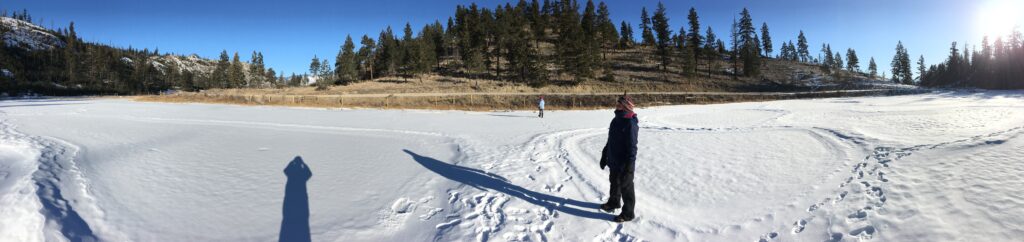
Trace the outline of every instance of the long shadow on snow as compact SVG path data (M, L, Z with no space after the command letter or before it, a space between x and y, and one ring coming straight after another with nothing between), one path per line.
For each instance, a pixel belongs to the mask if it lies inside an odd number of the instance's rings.
M483 190L491 190L501 192L528 202L533 204L576 216L595 219L606 220L612 219L613 215L604 213L581 210L580 208L568 207L565 205L571 205L587 209L597 209L601 204L575 200L541 193L529 190L511 183L505 178L479 170L446 163L433 158L422 156L408 150L402 150L412 156L414 160L426 168L450 180L462 183Z
M309 210L308 195L306 185L307 181L311 178L312 174L308 166L305 164L300 156L296 156L287 166L284 170L287 179L283 204L283 217L279 237L279 241L286 242L291 242L302 241L307 242L311 240L309 221Z

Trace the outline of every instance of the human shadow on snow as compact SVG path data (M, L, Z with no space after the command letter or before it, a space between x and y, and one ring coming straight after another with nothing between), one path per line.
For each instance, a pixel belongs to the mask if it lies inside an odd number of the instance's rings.
M491 190L499 192L515 197L533 204L564 213L580 217L604 220L609 220L613 218L613 215L599 212L583 210L584 209L598 209L601 204L559 197L532 191L511 183L506 179L498 175L487 173L483 171L451 164L429 157L419 155L411 151L403 149L404 152L412 156L414 160L426 168L450 180L458 182L483 190ZM575 206L570 208L568 205Z
M312 174L308 166L305 164L300 156L296 156L287 166L284 170L287 179L283 204L283 217L279 237L279 241L284 242L307 242L311 240L309 221L309 210L308 195L306 185L307 181L311 178Z

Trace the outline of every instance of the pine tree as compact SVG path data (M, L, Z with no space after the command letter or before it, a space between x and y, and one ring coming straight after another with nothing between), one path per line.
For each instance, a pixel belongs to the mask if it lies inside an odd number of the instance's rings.
M859 59L854 49L850 48L849 48L847 52L847 65L846 67L848 71L853 72L860 72Z
M444 41L445 49L445 54L441 56L451 56L458 57L459 55L457 51L458 43L458 37L457 27L455 24L453 17L449 17L448 20L444 35L445 35ZM440 61L443 58L439 58Z
M678 34L674 34L670 39L670 46L672 46L680 51L683 51L687 44L687 37L688 35L686 30L686 26L681 26L679 30ZM685 55L682 57L686 57Z
M623 49L632 47L634 44L633 36L633 32L631 27L626 21L622 21L620 25L620 34L621 36L619 42L619 48Z
M265 75L265 66L264 66L262 53L254 51L251 55L249 73L250 80L245 85L245 87L258 87L262 86Z
M569 1L561 1L558 8L560 12L558 21L559 31L559 36L555 44L560 65L564 71L572 75L576 83L582 82L585 79L593 76L590 58L586 58L588 49L579 14L579 5Z
M718 51L719 49L720 40L718 40L711 27L708 25L705 37L705 41L703 50L704 54L707 58L707 69L708 77L711 78L712 72L713 69L717 69L717 63L721 53Z
M642 41L641 44L645 46L654 46L656 41L654 35L650 26L652 24L645 7L643 7L641 14L641 25L640 23Z
M501 28L506 32L500 47L506 50L503 57L508 61L507 69L509 78L515 81L524 82L535 85L544 85L546 81L546 76L540 67L541 63L537 52L531 49L530 39L525 27L528 23L528 19L523 15L513 11L500 15L499 22L507 27ZM617 37L612 38L617 40Z
M679 60L682 72L688 76L692 76L695 72L697 61L694 57L693 50L688 44L688 40L687 36L690 36L686 31L686 26L681 26L679 32L679 33L672 38L675 45L675 49L679 52ZM699 48L695 49L699 51Z
M701 36L700 31L701 32L698 13L695 8L691 7L688 15L689 31L687 35L687 47L690 55L686 56L691 64L687 71L692 73L696 72L697 62L701 57L703 51L701 46L704 42L704 36Z
M322 65L321 64L320 60L318 57L314 56L311 61L311 63L309 69L309 76L317 80L316 84L317 84L318 87L324 86L322 84L323 81L319 79L320 70Z
M924 57L921 55L917 63L918 64L919 82L924 83L925 83L926 70Z
M614 24L610 18L610 13L607 6L604 2L600 2L598 6L597 15L597 28L599 36L601 48L605 50L615 48L618 43L619 35ZM602 53L602 59L606 61L607 58L606 51L595 50Z
M235 52L232 58L231 64L228 73L228 78L230 83L230 87L234 88L242 86L246 79L243 69L243 66L240 60L239 56L237 52Z
M214 86L222 88L229 88L229 78L228 71L231 67L229 56L226 51L227 50L222 50L219 56L219 60L214 71L212 75L214 80L217 83Z
M892 71L892 80L898 83L908 84L912 84L912 75L911 71L909 55L905 47L903 46L901 40L897 45L896 49L896 53L891 63Z
M351 36L347 36L335 60L335 71L337 78L341 83L346 85L358 79L357 64L354 44L352 40Z
M666 10L663 4L659 2L658 7L653 15L652 22L653 31L655 31L657 39L656 48L657 46L657 54L660 58L661 70L666 71L671 61L670 54L670 43L672 34L669 25L669 19L667 15Z
M278 86L275 80L277 75L276 71L272 68L268 68L266 72L264 73L263 77L266 82L268 82L268 86L270 87L274 87Z
M988 36L984 36L982 42L982 49L981 53L983 57L979 59L984 60L990 60L992 57L992 48L989 42Z
M904 80L904 84L913 84L913 74L911 70L911 61L907 49L904 47L902 51L901 59L902 77Z
M426 63L436 66L437 68L441 68L441 59L446 53L446 41L447 36L444 32L444 28L439 21L435 21L432 25L425 26L421 32L426 46L427 47L422 50L431 52L425 54L426 56L425 61L434 63Z
M403 37L400 46L402 56L399 70L404 74L403 77L405 78L416 73L416 66L420 61L419 51L420 45L416 44L413 38L413 34L410 25L408 21L403 30Z
M364 74L370 79L374 79L374 68L375 64L376 50L375 50L377 45L374 40L366 35L363 35L361 42L361 46L358 52L359 60L360 58L359 65L360 69L359 73Z
M738 27L739 40L742 45L740 56L743 60L743 69L744 75L749 77L758 75L760 73L761 57L760 45L757 37L756 30L753 26L753 20L748 10L744 8L741 13L741 17Z
M541 17L544 18L548 19L547 22L549 23L551 22L550 18L552 17L554 11L553 9L557 4L553 5L550 0L544 0L543 4L541 8Z
M869 76L873 78L877 76L877 66L873 57L870 57L868 68Z
M810 62L809 46L804 34L802 30L801 30L798 37L797 47L797 51L801 62Z
M777 57L778 58L782 60L790 60L789 57L789 47L787 42L783 41L782 44L782 46L780 48L780 52Z
M375 64L374 70L377 76L385 76L394 75L401 56L397 41L389 25L385 30L381 32L377 42Z
M484 27L481 22L480 11L475 3L471 3L468 8L459 8L462 10L457 10L455 20L456 24L457 48L458 55L462 63L462 67L468 72L473 73L479 73L485 69L483 52L484 46Z
M581 24L583 29L584 54L585 62L589 63L586 67L593 68L602 60L598 60L602 39L599 27L600 27L599 17L592 1L588 0L585 7L583 15L581 19Z
M485 72L490 71L492 66L495 66L494 71L498 79L500 79L500 63L497 59L501 50L499 47L496 47L500 41L498 34L503 32L497 29L496 30L495 18L495 14L490 8L482 8L479 17L481 29L480 31L482 40L480 47L480 52L483 58L483 69ZM499 7L498 11L502 11Z
M832 68L838 71L842 70L844 67L844 63L840 53L838 52L837 52L833 55L834 59L833 66Z
M529 17L531 32L531 36L534 42L534 48L539 48L540 41L546 37L547 21L547 17L544 15L542 7L539 5L538 0L532 0L530 10ZM549 2L545 1L545 6L549 8Z
M780 58L784 60L791 61L798 61L799 59L792 41L787 41L789 42L783 42L783 45L781 49Z
M947 72L947 76L952 78L955 80L959 80L963 75L963 71L961 67L963 60L959 53L959 51L957 48L957 42L952 42L950 49L950 55L947 60L947 66L948 70Z
M768 26L766 22L763 22L761 29L761 39L764 52L766 57L770 57L772 52L773 52L773 47L771 39L769 34L769 30Z
M321 78L317 81L322 83L327 86L334 85L336 80L333 71L333 67L327 58L320 59L321 64L318 76Z
M67 35L66 41L66 45L64 49L65 67L65 74L67 77L67 82L70 84L79 84L75 82L78 81L79 69L79 63L78 52L79 48L77 35L74 28L74 22L70 22Z
M740 41L739 25L734 16L733 21L731 28L731 33L730 31L732 49L729 52L730 56L729 56L732 61L733 66L731 71L732 73L733 79L737 79L739 70Z
M831 73L832 69L835 65L831 50L830 45L824 43L823 42L821 51L824 55L822 59L822 63L820 63L821 70L826 73Z

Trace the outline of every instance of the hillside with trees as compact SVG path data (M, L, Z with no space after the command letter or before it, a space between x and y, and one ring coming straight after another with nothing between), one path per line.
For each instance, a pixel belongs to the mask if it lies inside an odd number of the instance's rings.
M828 45L823 45L824 59L813 58L806 38L801 31L796 44L791 40L782 44L777 53L767 22L757 24L748 9L742 9L728 34L721 39L710 26L701 26L699 12L693 8L689 9L685 25L678 28L670 25L668 10L660 3L651 14L645 7L641 11L638 25L623 21L617 25L611 21L607 5L602 2L587 1L581 6L578 1L523 0L490 8L473 4L456 6L454 16L448 17L445 25L438 21L425 25L416 32L408 23L403 27L400 36L390 27L382 30L376 39L365 34L357 48L349 35L341 46L332 70L323 68L328 60L314 57L310 67L311 77L317 81L319 91L332 86L383 80L401 82L434 79L486 80L533 87L591 85L595 83L653 83L662 87L657 90L690 91L771 91L812 89L806 85L808 81L830 81L840 88L852 88L854 82L880 79L876 72L862 70L856 52L851 48L847 49L846 58L851 60L845 67L839 52L833 53ZM640 39L634 39L638 31Z
M262 89L313 85L319 91L335 88L358 92L361 83L469 83L473 89L480 90L486 85L537 88L549 86L572 87L587 86L652 87L644 90L674 91L776 91L871 88L872 83L889 83L946 87L1020 88L1020 60L1023 50L1019 32L990 46L986 39L981 50L960 51L954 42L950 59L943 63L924 68L923 57L918 59L916 71L925 75L914 76L914 64L902 43L897 44L889 77L880 75L874 56L865 63L853 48L835 48L826 42L815 52L804 32L792 37L772 36L769 23L756 21L752 12L742 8L724 34L702 24L698 9L689 8L683 26L670 25L669 10L660 3L653 9L642 8L636 23L625 21L614 23L606 3L593 1L521 0L488 8L473 4L456 6L452 16L415 28L408 23L398 29L387 27L376 36L348 36L339 42L339 49L335 57L313 56L307 73L286 75L264 65L262 52L254 51L246 58L237 52L222 51L214 60L147 49L125 48L81 41L71 23L65 28L50 30L35 25L27 12L4 13L0 31L5 41L0 53L0 86L12 93L32 92L61 95L88 94L151 94L169 90L196 91L211 89Z
M270 68L264 67L262 53L253 51L248 62L243 62L236 51L231 58L227 51L221 52L219 60L210 60L194 55L179 55L146 49L122 48L96 43L87 42L78 37L73 22L66 28L52 30L43 28L33 23L32 16L26 11L11 13L4 11L0 20L0 35L4 43L0 48L0 90L10 95L32 93L52 95L73 95L118 94L122 95L151 94L169 90L191 91L214 88L271 87L290 81L298 82L300 78L287 79Z
M1024 36L1017 27L1013 30L1009 36L996 38L991 44L987 36L982 39L980 48L973 47L969 49L967 45L958 46L957 42L952 42L947 59L940 63L926 67L923 55L918 59L917 66L919 72L923 74L919 81L922 86L937 87L975 87L991 89L1024 89Z

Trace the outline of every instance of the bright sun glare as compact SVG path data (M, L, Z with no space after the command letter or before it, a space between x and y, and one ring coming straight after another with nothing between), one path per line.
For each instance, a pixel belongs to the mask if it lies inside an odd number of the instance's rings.
M994 38L997 36L1005 36L1012 32L1014 27L1021 25L1022 20L1021 11L1024 7L1020 0L992 0L985 3L978 14L979 16L978 29L981 34Z

